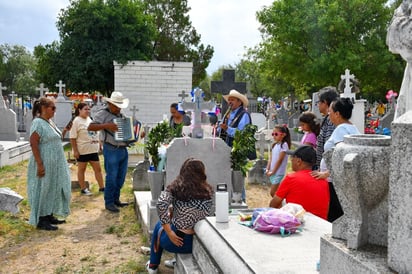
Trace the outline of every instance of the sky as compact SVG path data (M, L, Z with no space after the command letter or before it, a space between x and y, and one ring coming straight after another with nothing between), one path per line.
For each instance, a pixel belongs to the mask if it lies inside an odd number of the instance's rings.
M214 46L214 55L207 71L210 75L222 65L234 65L240 61L247 48L257 45L260 40L259 24L256 19L256 11L260 10L265 6L269 6L274 0L188 0L188 5L191 9L189 15L193 26L201 36L201 43ZM40 44L45 45L59 39L56 23L59 11L69 6L69 0L0 0L0 44L21 45L32 51L34 47Z

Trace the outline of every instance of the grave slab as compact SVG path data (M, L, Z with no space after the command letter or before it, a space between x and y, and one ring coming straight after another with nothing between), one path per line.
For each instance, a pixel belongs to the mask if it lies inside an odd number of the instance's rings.
M9 188L0 188L0 210L11 212L11 213L15 214L19 212L19 208L18 205L23 199L23 197L14 191Z
M205 220L199 222L195 227L196 233L193 254L203 273L317 273L317 264L319 260L320 248L320 237L327 233L331 233L331 224L309 213L305 214L305 223L302 231L287 237L259 232L238 223L239 217L234 215L230 216L228 223L216 223L215 217L209 217Z

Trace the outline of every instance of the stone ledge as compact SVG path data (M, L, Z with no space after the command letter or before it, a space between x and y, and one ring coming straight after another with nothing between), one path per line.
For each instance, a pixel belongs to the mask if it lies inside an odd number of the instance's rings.
M389 268L387 262L387 249L384 247L373 245L368 245L358 250L350 249L346 247L346 241L338 239L332 238L330 234L328 234L321 237L321 248L320 273L372 273L376 274L381 273L396 273Z

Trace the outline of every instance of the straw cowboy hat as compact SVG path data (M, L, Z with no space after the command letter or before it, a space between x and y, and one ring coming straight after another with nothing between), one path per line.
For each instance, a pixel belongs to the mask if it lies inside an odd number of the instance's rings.
M229 97L233 97L238 99L242 101L243 105L243 107L247 107L248 105L248 100L246 96L233 89L233 90L230 91L228 95L225 95L223 96L226 101L228 101Z
M122 93L120 92L115 91L111 94L110 98L105 97L104 99L105 101L114 105L119 108L123 109L128 107L129 103L129 99L124 97Z

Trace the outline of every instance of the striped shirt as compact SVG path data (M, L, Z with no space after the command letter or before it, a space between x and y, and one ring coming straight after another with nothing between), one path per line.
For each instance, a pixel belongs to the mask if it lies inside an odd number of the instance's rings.
M157 209L159 217L161 224L172 224L178 229L193 229L196 223L206 217L211 215L212 199L206 199L202 200L198 199L192 199L185 201L178 200L169 192L163 190L157 202ZM172 218L169 213L169 207L171 204L173 207L173 214Z
M316 166L319 168L321 160L323 155L324 149L324 145L328 139L329 139L333 132L335 128L335 127L329 118L329 115L326 115L322 121L322 122L319 135L317 136L317 140L316 151L317 155Z

